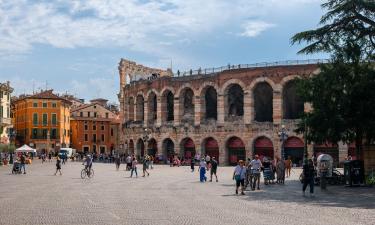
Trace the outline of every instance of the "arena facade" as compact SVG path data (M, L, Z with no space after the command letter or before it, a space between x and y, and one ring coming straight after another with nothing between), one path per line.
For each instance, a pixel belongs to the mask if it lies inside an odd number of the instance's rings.
M191 159L196 154L215 156L221 165L234 165L237 160L252 157L255 153L272 159L281 156L281 148L280 133L283 126L288 136L284 143L284 156L292 158L294 164L301 165L304 149L304 143L303 136L294 132L299 117L304 110L309 110L309 105L302 102L296 94L295 78L311 76L319 72L318 63L323 62L318 60L292 61L246 65L228 65L220 68L191 70L183 73L179 72L173 74L171 70L163 70L146 67L122 58L119 64L120 86L120 92L118 96L120 102L122 125L121 146L126 153L141 156L145 154L154 155L162 161L166 161L170 156L175 155L185 159ZM346 157L350 148L345 145L314 145L308 144L309 155L323 153L328 153L332 155L337 163Z

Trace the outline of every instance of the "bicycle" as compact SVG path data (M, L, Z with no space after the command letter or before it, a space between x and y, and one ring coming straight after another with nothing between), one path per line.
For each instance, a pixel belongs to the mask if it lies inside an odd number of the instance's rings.
M85 179L87 175L88 178L92 178L94 175L94 170L91 168L84 168L83 170L82 168L81 174L81 178L84 179Z

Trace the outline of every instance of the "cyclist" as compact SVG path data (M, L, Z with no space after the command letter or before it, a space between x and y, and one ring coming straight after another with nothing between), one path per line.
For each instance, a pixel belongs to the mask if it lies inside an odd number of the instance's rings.
M85 159L83 163L83 165L86 164L85 167L86 172L87 170L88 175L90 171L92 166L92 159L90 154L88 154Z

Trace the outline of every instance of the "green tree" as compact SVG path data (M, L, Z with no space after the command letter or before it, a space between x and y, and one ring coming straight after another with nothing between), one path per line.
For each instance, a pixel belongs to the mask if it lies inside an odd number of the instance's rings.
M309 102L312 107L312 111L304 114L302 121L298 126L298 133L306 130L306 137L309 142L313 141L318 143L343 141L347 143L355 142L358 156L360 155L364 139L369 142L374 141L375 133L375 111L370 109L375 103L375 74L373 61L375 45L374 39L375 29L375 2L362 0L330 0L321 6L329 11L322 17L320 23L322 27L312 30L301 32L293 36L291 40L293 44L307 41L308 45L298 52L307 54L319 52L331 53L330 63L320 65L320 73L305 79L300 79L298 83L298 93L305 102Z
M375 0L330 0L320 6L328 12L322 16L319 23L320 27L314 30L308 30L295 34L291 39L292 44L305 42L309 44L298 52L307 54L319 52L333 52L337 49L343 47L348 39L355 41L362 50L365 58L374 58L375 40Z

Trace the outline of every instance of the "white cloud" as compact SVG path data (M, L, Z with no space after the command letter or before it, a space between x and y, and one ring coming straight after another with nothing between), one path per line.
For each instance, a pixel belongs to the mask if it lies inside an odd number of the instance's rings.
M231 1L223 0L188 0L156 0L152 1L130 0L78 0L74 1L64 0L47 1L43 0L13 0L11 1L0 1L0 55L18 54L32 51L34 44L45 44L60 48L91 47L122 47L163 57L170 55L174 44L179 44L179 40L190 40L201 36L208 35L222 27L229 27L235 31L239 29L242 24L250 18L264 17L273 7L285 7L276 0L235 0ZM271 26L269 23L246 22L243 36L255 36ZM301 4L317 0L288 0L289 7L291 2Z
M249 37L255 37L259 35L264 31L270 28L276 26L273 24L262 21L247 21L242 25L243 31L244 32L240 33L240 36Z

